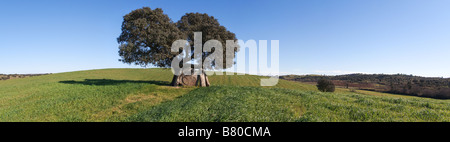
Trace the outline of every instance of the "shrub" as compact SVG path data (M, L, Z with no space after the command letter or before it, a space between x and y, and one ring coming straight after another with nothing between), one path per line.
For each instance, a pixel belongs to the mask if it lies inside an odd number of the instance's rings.
M323 79L323 78L319 80L317 84L318 90L322 91L323 92L334 92L335 90L335 86L333 82L329 80L325 79Z

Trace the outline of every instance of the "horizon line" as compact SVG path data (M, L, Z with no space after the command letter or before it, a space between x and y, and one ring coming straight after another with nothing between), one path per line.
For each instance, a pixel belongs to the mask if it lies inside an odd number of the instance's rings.
M402 75L419 77L428 78L443 78L447 79L450 78L450 77L446 77L442 76L441 77L437 76L424 76L411 74L401 73L376 73L358 72L352 73L332 74L324 74L304 73L299 73L283 72L279 72L279 75L277 76L287 76L291 75L302 76L314 75L315 76L341 76L358 74L363 75ZM66 73L82 71L98 70L115 69L151 69L155 68L166 69L170 69L170 68L150 67L138 67L134 68L106 68L90 69L86 69L70 71L55 72L39 73L0 73L0 75L15 75L44 74L53 74ZM244 74L252 75L265 76L252 73L243 73ZM236 73L241 73L243 72L233 72ZM230 72L228 71L222 71L225 72Z

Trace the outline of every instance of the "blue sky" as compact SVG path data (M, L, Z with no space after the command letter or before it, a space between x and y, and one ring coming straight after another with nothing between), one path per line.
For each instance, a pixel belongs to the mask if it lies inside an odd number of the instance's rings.
M353 73L384 73L388 74L399 73L427 76L444 77L450 77L450 7L450 1L446 0L313 0L276 0L270 1L252 0L209 1L137 0L3 0L0 3L0 16L1 20L0 31L0 73L51 73L104 68L141 68L137 66L129 65L118 62L118 46L116 39L119 35L123 16L135 9L147 6L152 8L162 8L174 22L178 20L187 12L207 13L219 19L220 23L236 34L239 39L246 40L280 40L280 70L282 74L326 74L331 75Z

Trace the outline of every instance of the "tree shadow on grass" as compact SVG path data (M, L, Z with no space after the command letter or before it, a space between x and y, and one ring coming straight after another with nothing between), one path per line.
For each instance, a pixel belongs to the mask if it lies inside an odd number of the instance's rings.
M168 86L169 84L169 82L165 81L156 81L152 80L148 81L127 80L121 80L103 79L86 79L83 81L77 81L71 80L63 81L59 81L59 83L70 84L74 84L91 85L98 85L102 86L111 85L115 85L127 83L145 83L159 85Z

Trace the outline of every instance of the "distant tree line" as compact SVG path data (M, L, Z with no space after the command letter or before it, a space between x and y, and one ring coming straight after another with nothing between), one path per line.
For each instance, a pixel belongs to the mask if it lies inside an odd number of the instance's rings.
M450 99L450 78L435 78L415 76L411 75L399 74L392 75L378 74L350 74L348 75L328 76L310 75L306 75L302 76L292 75L282 76L279 78L293 81L306 82L316 82L321 79L325 79L330 80L337 86L348 88L356 88L358 89L392 93L408 95L424 97L436 98L441 99Z
M35 76L46 75L48 74L0 74L0 80L6 80L19 78L23 78Z

